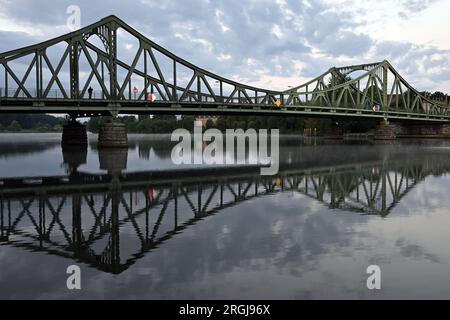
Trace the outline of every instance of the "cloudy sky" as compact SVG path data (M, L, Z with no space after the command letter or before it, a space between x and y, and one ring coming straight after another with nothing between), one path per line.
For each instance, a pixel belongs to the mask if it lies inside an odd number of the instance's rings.
M120 0L101 1L97 0L67 1L0 0L0 52L39 42L68 32L66 8L71 5L78 5L81 9L81 25L85 26L113 13L151 39L186 60L220 75L253 85L274 89L284 89L288 86L299 84L334 66L389 60L410 83L420 90L438 90L450 92L450 0L316 0L206 0L172 1L138 0L127 2Z

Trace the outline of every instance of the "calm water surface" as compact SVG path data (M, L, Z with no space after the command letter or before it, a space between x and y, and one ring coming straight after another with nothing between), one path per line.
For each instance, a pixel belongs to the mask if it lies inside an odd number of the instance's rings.
M371 299L402 298L450 298L450 143L443 141L407 141L385 144L308 141L284 137L281 142L280 174L275 177L262 177L255 168L185 167L174 166L170 158L172 144L169 136L130 135L129 150L97 151L95 136L90 136L89 148L61 150L59 134L1 134L0 139L0 298L76 299L80 298L109 299L307 299L330 298ZM366 288L366 268L374 263L382 269L382 290L373 292ZM82 274L82 291L69 291L66 287L66 268L73 264L80 266Z

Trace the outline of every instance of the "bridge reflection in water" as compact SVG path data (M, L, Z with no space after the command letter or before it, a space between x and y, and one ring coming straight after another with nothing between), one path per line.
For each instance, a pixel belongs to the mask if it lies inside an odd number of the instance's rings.
M85 151L65 149L64 156L67 176L28 178L9 178L0 180L0 245L17 247L32 251L37 251L68 258L90 265L106 272L118 274L127 269L145 254L156 248L191 226L197 224L229 207L257 198L285 192L309 197L338 212L343 212L386 217L409 191L430 175L442 175L450 170L449 156L439 154L411 159L385 160L335 166L282 169L277 177L260 176L258 167L201 168L193 170L154 171L125 173L128 150L99 151L100 168L108 170L108 174L94 174L79 172L77 167L87 161Z

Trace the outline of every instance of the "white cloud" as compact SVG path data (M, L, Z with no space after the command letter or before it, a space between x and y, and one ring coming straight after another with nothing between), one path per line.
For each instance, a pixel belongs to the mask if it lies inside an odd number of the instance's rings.
M271 30L271 33L276 36L278 40L281 40L283 38L284 34L281 29L280 26L275 24L275 26L274 24Z

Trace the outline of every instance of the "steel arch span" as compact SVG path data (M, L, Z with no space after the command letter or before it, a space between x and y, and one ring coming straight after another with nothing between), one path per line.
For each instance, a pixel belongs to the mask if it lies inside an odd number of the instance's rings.
M410 85L394 68L388 61L329 69L327 72L300 86L283 91L269 90L247 85L230 80L196 66L156 44L115 16L109 16L84 28L38 44L0 54L0 112L55 113L69 114L74 117L82 116L159 113L182 114L222 114L308 116L313 117L346 117L392 119L428 122L448 122L450 115L448 101L435 101L424 95ZM133 53L130 59L119 54L125 37L135 43L128 46ZM350 77L355 70L360 74L354 78Z

